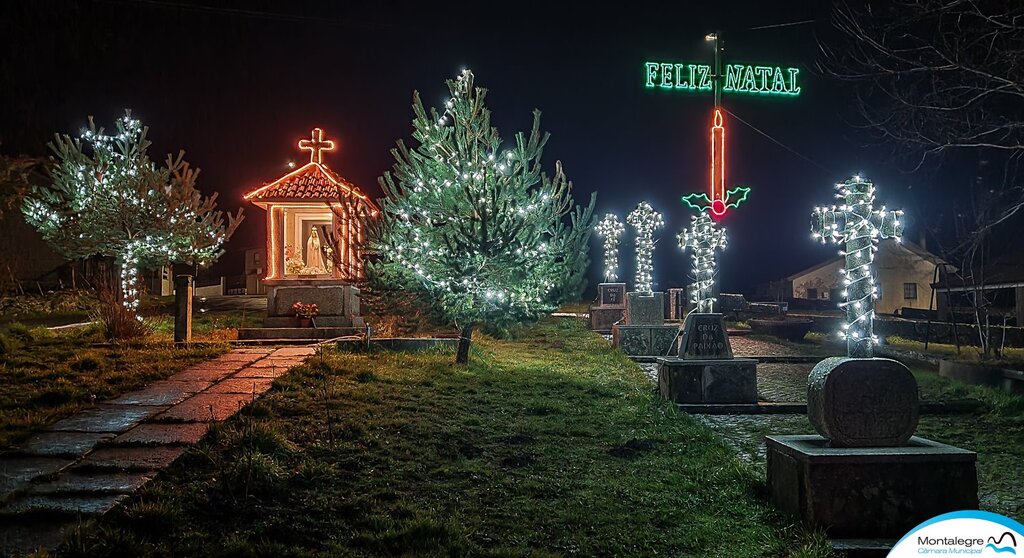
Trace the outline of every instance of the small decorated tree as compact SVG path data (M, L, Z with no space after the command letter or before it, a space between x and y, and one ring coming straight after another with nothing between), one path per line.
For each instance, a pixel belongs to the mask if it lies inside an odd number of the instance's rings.
M496 329L538 317L540 313L550 311L566 298L579 295L587 263L588 243L593 223L594 196L586 208L574 204L570 185L557 161L553 178L540 171L540 158L548 136L539 132L539 111L535 111L532 132L516 134L514 147L504 149L498 130L490 125L490 114L483 103L487 90L474 87L473 73L466 71L447 83L452 96L441 111L425 109L417 92L414 96L413 139L419 144L410 149L402 140L392 152L397 162L379 181L387 197L382 202L384 220L373 244L403 280L421 284L443 315L456 322L462 332L455 362L466 364L472 335L478 324L485 323Z
M55 250L70 259L104 256L113 257L120 268L120 287L124 308L136 315L139 304L138 267L182 263L203 266L211 264L221 253L220 247L231 235L242 219L241 210L232 216L216 209L216 195L205 197L196 188L197 170L184 161L182 151L175 157L168 155L165 166L157 166L148 157L147 128L127 112L116 124L116 133L108 134L89 118L89 127L76 138L58 134L50 145L54 155L50 184L33 188L26 194L22 208L28 222L35 227Z

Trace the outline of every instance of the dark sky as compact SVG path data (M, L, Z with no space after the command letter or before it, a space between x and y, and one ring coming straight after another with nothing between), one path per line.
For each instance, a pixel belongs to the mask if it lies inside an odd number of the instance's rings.
M219 192L223 208L238 208L244 191L286 173L286 161L306 162L294 143L318 125L341 145L325 161L372 196L380 196L377 177L393 163L388 149L411 132L411 92L419 90L427 104L438 105L447 97L444 82L465 66L475 71L477 84L489 89L488 104L505 139L529 127L532 108L543 111L542 128L552 134L543 159L549 172L560 159L581 202L597 191L599 212L625 213L646 199L666 216L655 256L656 289L685 284L690 259L676 247L675 234L688 225L691 212L679 202L680 195L707 188L709 95L650 91L643 87L643 61L651 59L685 62L711 60L705 33L718 29L725 41L724 60L801 67L802 94L794 98L724 97L724 107L805 158L794 154L734 119L727 120L728 184L753 187L749 200L725 219L731 244L721 258L723 290L747 290L758 282L784 276L836 254L810 241L808 225L810 209L833 201L833 183L859 171L878 183L881 201L909 212L908 238L918 239L917 215L940 211L942 195L964 177L905 174L850 124L852 96L838 84L816 75L817 35L830 32L826 1L661 3L535 2L479 2L464 6L438 2L312 2L40 1L6 6L0 20L0 41L6 42L0 73L3 103L0 151L40 155L53 131L76 133L90 114L109 126L126 106L150 128L154 159L181 148L203 173L199 181L206 192ZM260 208L246 207L248 219L228 248L236 249L262 242L265 218ZM623 248L624 274L632 283L632 239L628 230ZM599 238L592 241L592 281L598 279L601 255ZM753 27L806 20L811 24L757 30Z

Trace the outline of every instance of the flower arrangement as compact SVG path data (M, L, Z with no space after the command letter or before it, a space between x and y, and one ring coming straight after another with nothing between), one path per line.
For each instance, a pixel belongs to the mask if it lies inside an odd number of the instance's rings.
M311 319L318 315L319 311L317 304L313 303L307 304L297 300L292 306L292 310L297 318Z

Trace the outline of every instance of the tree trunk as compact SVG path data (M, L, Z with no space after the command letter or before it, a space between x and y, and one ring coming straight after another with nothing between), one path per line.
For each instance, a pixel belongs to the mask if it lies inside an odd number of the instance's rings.
M463 327L459 340L455 364L468 364L468 360L469 352L473 330L475 327L475 323L471 323Z

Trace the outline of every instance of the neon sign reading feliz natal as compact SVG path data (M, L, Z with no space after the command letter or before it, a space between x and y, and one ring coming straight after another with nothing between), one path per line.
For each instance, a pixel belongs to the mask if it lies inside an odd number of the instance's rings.
M799 69L790 67L785 68L779 67L738 64L726 64L722 92L745 93L778 96L798 96L801 90L797 82ZM645 87L651 88L669 89L691 91L713 91L715 76L711 65L655 62L645 62Z

